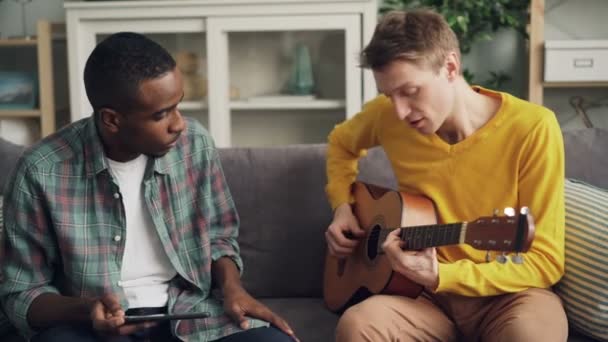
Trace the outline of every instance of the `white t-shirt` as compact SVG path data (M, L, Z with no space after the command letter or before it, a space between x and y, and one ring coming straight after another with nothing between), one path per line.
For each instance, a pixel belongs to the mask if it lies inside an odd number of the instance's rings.
M121 284L129 304L129 308L148 307L161 307L166 305L168 300L168 282L176 275L176 271L169 260L152 221L151 216L145 206L142 182L147 164L148 157L142 154L137 158L127 162L117 162L107 158L111 174L119 187L124 208L126 220L126 238L121 273Z

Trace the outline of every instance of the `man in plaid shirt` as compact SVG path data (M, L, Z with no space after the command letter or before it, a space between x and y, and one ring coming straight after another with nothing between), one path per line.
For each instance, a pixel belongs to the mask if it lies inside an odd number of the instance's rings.
M158 340L219 341L290 341L297 338L286 322L248 294L240 284L241 259L237 242L238 218L212 139L201 125L183 117L177 107L183 96L182 77L172 57L159 45L137 33L117 33L102 41L93 51L86 64L84 75L87 96L94 110L93 115L72 124L38 143L21 156L5 194L4 227L2 231L0 299L3 309L16 327L33 341L95 341L101 339L116 341ZM206 318L125 324L125 315L168 313L208 313Z

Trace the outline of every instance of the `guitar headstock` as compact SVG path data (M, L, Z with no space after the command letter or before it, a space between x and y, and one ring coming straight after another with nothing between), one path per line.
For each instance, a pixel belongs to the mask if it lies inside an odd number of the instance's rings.
M534 237L535 227L533 218L527 207L523 207L517 215L512 208L506 208L504 216L495 216L481 217L474 221L467 223L465 242L476 249L483 250L488 250L507 252L524 252L528 251L532 243Z

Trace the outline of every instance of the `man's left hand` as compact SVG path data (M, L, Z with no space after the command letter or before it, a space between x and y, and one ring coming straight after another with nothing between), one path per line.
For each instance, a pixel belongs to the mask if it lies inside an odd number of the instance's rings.
M266 306L255 299L250 295L241 286L237 286L229 289L224 289L223 293L224 297L224 311L237 322L242 329L249 329L249 323L246 316L257 318L268 322L277 327L284 332L294 338L294 340L299 341L285 320L273 312Z
M400 229L394 229L387 237L382 247L394 271L398 272L415 282L422 285L433 292L439 285L438 262L435 248L428 248L420 250L402 250L405 243L400 237Z

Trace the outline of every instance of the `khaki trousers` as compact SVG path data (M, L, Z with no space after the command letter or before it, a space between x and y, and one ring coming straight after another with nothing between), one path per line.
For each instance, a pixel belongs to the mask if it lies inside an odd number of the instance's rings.
M365 341L369 342L436 341L466 341L559 342L567 340L568 328L566 316L560 298L549 289L529 289L522 292L489 297L467 297L451 294L424 294L415 299L399 296L375 295L345 311L339 321L336 331L336 342L354 342Z

